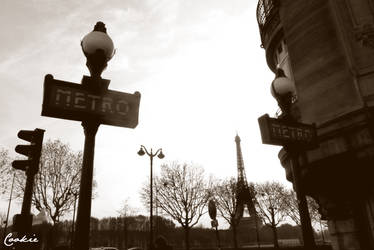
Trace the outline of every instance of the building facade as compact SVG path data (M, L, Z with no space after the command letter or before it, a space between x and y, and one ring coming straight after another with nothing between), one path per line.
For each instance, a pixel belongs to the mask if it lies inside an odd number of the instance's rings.
M302 188L307 195L313 197L320 206L320 213L328 222L332 243L334 249L374 249L374 105L374 0L260 0L257 9L257 15L262 45L265 50L268 67L275 73L277 67L282 68L286 76L294 80L296 93L292 106L294 118L303 123L314 123L317 127L318 147L302 152L307 156L298 159L300 167ZM289 156L283 148L278 155L286 173L287 180L293 182Z

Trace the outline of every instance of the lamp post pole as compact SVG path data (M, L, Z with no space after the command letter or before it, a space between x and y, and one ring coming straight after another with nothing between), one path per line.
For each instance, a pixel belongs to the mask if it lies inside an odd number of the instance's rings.
M153 250L153 161L152 148L149 157L150 155L150 250Z
M301 177L299 159L300 155L303 159L305 163L306 157L305 153L301 153L299 147L296 145L290 144L292 145L284 145L285 150L289 153L291 161L291 166L293 181L294 188L297 196L303 239L304 246L310 248L315 248L315 244L307 202L305 194L305 191L301 182ZM278 104L282 111L282 114L279 119L288 122L294 123L295 120L291 113L292 101L293 96L294 92L294 87L289 78L287 78L283 70L278 67L276 74L276 76L272 83L271 88L272 95L276 98Z
M42 111L42 115L57 118L61 118L71 120L82 121L82 126L84 130L85 138L83 160L81 174L76 224L73 240L75 250L88 250L89 246L89 238L91 209L94 157L95 137L100 124L110 125L129 128L135 128L138 123L138 117L140 97L140 93L136 92L132 94L116 91L108 90L110 80L101 78L102 73L106 67L108 62L113 56L115 51L113 42L106 32L105 24L101 22L97 22L93 31L89 33L82 39L81 44L82 50L87 60L86 65L89 68L90 76L84 76L80 84L53 79L53 75L47 74L44 80L44 91Z
M308 206L306 198L305 193L301 185L300 170L300 166L298 163L298 154L296 149L292 149L288 152L291 153L291 165L293 180L293 182L297 196L301 227L302 227L302 231L304 246L311 248L315 247L315 243L313 234L313 230L311 225L311 221L309 213Z
M75 250L89 250L89 244L90 220L91 210L92 188L93 177L94 157L95 137L100 124L96 119L87 119L81 122L84 130L85 138L83 160L77 213L76 226L74 233L74 237L73 241ZM84 37L81 44L83 52L88 60L86 64L92 77L83 77L82 84L87 90L91 90L97 93L101 93L106 90L110 81L101 79L101 73L106 67L114 52L112 40L106 34L105 24L101 22L97 22L93 31ZM105 39L105 44L95 44L99 41Z
M77 214L76 229L74 233L74 245L76 250L81 249L87 250L89 246L89 234L90 222L91 206L92 190L93 168L94 155L95 137L99 124L95 123L85 122L81 122L84 129L85 137L84 151L82 171L79 197Z
M158 209L158 203L157 198L155 202L157 203L155 204L156 210L156 223L155 228L156 228L155 232L157 236L159 233L159 224ZM158 195L158 190L156 186L156 198Z
M150 153L142 144L141 147L139 151L138 152L139 155L142 156L145 154L147 154L150 158L150 229L149 242L149 246L150 250L153 250L153 157L157 155L160 159L164 158L164 155L161 148L159 149L154 153L151 147Z

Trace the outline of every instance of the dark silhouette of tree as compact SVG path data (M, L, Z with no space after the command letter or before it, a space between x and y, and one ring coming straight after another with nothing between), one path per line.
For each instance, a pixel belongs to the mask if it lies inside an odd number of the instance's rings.
M288 217L292 219L296 224L296 225L301 226L299 209L298 208L298 202L296 194L297 193L293 190L287 190L285 198L285 205L286 203L285 211ZM321 216L319 212L319 206L317 202L311 197L308 196L306 197L308 206L309 214L311 220L312 226L313 224L315 228L319 225L321 232L323 231L322 226L323 224L321 220Z
M70 149L69 145L65 144L59 140L48 140L43 146L38 173L35 175L34 190L32 198L32 203L39 212L44 208L55 224L59 222L60 218L72 208L75 199L74 194L79 192L81 166L82 166L82 152L74 152ZM20 172L16 177L17 189L18 197L23 197L25 178L26 180L25 174Z
M4 194L10 191L10 187L12 182L13 170L11 166L11 159L10 159L8 150L4 149L5 148L0 148L0 194Z
M213 189L213 193L219 215L226 220L229 224L233 234L234 249L238 249L237 232L237 227L240 221L240 217L237 216L237 182L234 177L230 179L218 182L214 185Z
M158 192L157 196L154 196L157 201L158 206L174 220L184 229L186 249L189 250L190 246L189 237L191 228L196 225L201 217L206 211L206 206L210 193L210 184L206 180L204 176L204 171L202 168L195 165L180 164L176 162L169 164L165 164L161 166L161 170L160 177L156 178L154 182ZM149 186L147 185L142 189L141 197L145 205L149 205Z
M273 240L275 248L279 248L277 232L277 225L283 221L286 217L286 202L285 204L286 191L284 186L278 182L272 181L274 182L268 182L262 183L255 185L256 196L258 208L260 215L263 219L265 224L271 227L273 232Z
M298 201L296 196L296 192L292 190L285 190L286 192L284 201L286 205L285 208L285 212L288 217L297 225L299 226L301 225L300 218L299 210L298 205Z

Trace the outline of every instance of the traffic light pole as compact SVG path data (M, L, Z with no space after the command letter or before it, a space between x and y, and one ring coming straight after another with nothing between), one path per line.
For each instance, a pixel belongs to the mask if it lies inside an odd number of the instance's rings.
M94 158L95 137L99 126L98 122L92 121L83 121L82 125L84 129L85 137L84 151L82 168L79 198L77 214L76 227L74 234L74 242L73 240L75 250L89 250L89 236L90 222L91 208L92 190Z
M30 213L31 209L32 196L34 181L34 176L36 175L27 171L26 174L26 182L23 200L21 212L21 214L25 215Z
M32 201L32 195L34 182L34 178L35 174L26 172L26 182L23 200L22 205L21 214L17 214L15 218L15 223L16 231L19 233L27 233L31 231L32 225L31 205Z
M32 224L31 205L32 201L32 197L34 182L34 178L37 173L39 169L39 164L41 153L44 134L44 130L40 129L35 129L34 131L24 130L19 131L18 136L19 138L30 142L30 145L20 145L16 146L15 150L19 153L24 155L29 158L26 160L17 160L13 161L12 166L17 169L24 170L26 175L26 182L21 210L21 214L15 215L14 219L14 223L15 231L20 234L23 234L31 232Z

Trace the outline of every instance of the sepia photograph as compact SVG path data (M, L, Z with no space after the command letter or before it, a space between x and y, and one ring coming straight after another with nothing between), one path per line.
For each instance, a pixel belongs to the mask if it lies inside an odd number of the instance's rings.
M0 250L252 250L374 250L374 0L110 0L106 1L2 0L0 4L0 27L2 31L0 55Z

